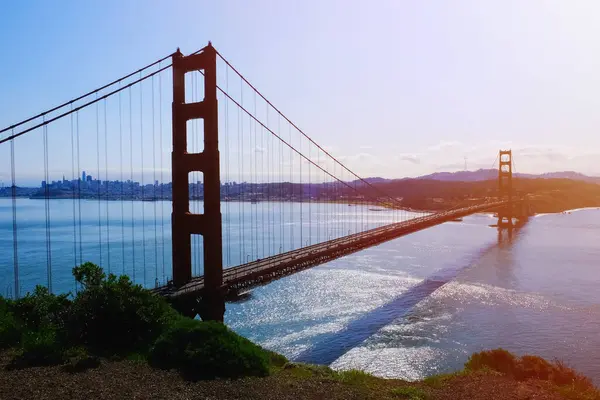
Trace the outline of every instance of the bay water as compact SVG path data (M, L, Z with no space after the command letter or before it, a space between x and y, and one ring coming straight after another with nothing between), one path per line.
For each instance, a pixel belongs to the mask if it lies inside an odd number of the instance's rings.
M600 383L600 209L583 209L567 213L538 215L510 237L489 226L495 222L492 215L480 214L430 228L333 261L254 289L246 300L227 304L226 323L240 334L291 359L328 365L338 369L358 368L381 376L413 380L461 368L470 353L500 346L518 354L532 354L563 361ZM17 221L19 285L22 294L51 279L53 292L76 291L70 268L82 261L94 261L113 273L130 275L137 282L151 288L170 279L170 202L107 202L55 199L49 201L51 252L47 251L46 209L44 200L17 199ZM222 204L224 261L226 267L412 216L368 206L339 204L261 203L256 204L227 202ZM12 205L10 199L0 199L0 290L3 295L15 295ZM194 240L194 275L202 275L200 238ZM192 210L201 211L201 205L192 201Z

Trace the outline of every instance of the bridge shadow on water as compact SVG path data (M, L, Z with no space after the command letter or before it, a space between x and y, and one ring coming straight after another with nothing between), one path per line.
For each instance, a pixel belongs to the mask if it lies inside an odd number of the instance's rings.
M388 325L397 319L406 316L414 306L431 295L435 291L458 276L458 274L468 269L488 253L496 249L513 245L514 236L499 232L498 241L482 249L466 262L458 266L446 268L425 279L420 283L412 287L389 302L352 321L343 330L322 335L322 339L312 347L299 354L293 361L325 365L329 365L349 351L363 342L382 328Z

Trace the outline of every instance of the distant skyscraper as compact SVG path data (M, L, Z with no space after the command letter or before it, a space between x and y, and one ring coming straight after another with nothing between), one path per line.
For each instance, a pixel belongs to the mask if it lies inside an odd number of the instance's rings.
M82 181L86 182L84 181L86 181L86 173L84 170L82 173Z
M92 175L88 175L87 178L87 182L91 182L92 180Z

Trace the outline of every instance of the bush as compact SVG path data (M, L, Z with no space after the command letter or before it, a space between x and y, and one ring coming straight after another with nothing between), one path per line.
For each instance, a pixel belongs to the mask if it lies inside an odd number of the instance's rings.
M67 318L70 304L68 294L62 295L52 295L44 286L37 286L32 293L28 293L23 298L13 301L1 299L0 304L0 348L6 348L20 345L21 354L24 360L35 365L43 365L54 362L57 350L65 339L64 325Z
M61 335L68 315L69 309L71 302L68 298L69 294L55 295L50 293L46 287L38 285L34 290L33 293L29 293L25 296L8 304L8 306L14 315L23 325L24 329L34 331L41 330L50 325L62 332L56 332Z
M52 365L61 363L63 359L62 354L62 347L57 337L56 327L48 326L43 328L35 331L28 331L24 332L21 342L21 350L12 363L12 367L42 366Z
M220 323L212 322L203 322L196 320L181 318L157 340L150 354L150 361L153 366L165 369L177 369L185 378L194 380L203 379L226 378L237 378L245 376L266 376L269 372L269 356L267 352L258 346L236 334Z
M12 313L8 311L7 307L2 307L0 304L0 350L12 347L18 344L20 340L21 336L20 328L18 324L16 319Z
M550 380L559 386L564 385L568 385L575 389L583 391L592 389L594 388L593 384L589 378L580 374L560 361L556 360L553 364L553 367L550 373Z
M499 372L510 375L514 375L516 363L516 359L515 356L506 350L499 348L492 350L479 352L471 355L464 367L470 370L478 370L486 368L486 367Z
M594 387L590 379L580 374L560 361L549 362L540 357L530 355L526 355L520 358L503 349L497 349L473 354L465 365L468 370L479 370L487 368L509 375L518 380L537 379L550 381L558 386L565 386L567 385L580 391L593 390Z
M517 378L522 380L534 378L534 379L549 380L551 372L553 368L552 364L540 357L528 355L524 355L521 359L521 364L518 370L518 374Z
M79 292L73 302L71 309L68 328L71 341L88 347L100 354L119 354L123 355L133 352L147 352L149 348L167 326L180 317L165 300L134 284L125 276L117 277L111 273L107 278L101 268L91 263L86 263L73 269L73 276L84 286L84 290Z

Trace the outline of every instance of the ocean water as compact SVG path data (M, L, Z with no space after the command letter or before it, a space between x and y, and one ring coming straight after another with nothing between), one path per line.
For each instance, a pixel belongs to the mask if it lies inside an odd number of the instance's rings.
M237 332L294 360L326 364L338 369L358 368L385 377L419 379L434 373L448 372L461 368L470 353L500 346L519 354L529 353L564 361L600 383L600 210L586 209L565 214L536 215L524 228L509 237L488 226L495 222L491 215L476 215L418 232L279 280L253 290L247 300L227 304L226 323ZM79 204L75 204L75 227L73 227L73 200L50 200L53 291L76 290L69 270L78 260L101 262L115 273L135 274L136 282L152 286L169 278L170 260L170 203L125 202L123 213L120 202L101 203L100 216L104 228L98 229L98 201L82 201L82 235L79 241ZM369 207L328 204L268 203L223 203L224 262L229 266L298 246L393 221L401 216L389 211L370 211ZM19 280L22 293L48 280L44 201L20 199L18 207ZM9 294L14 292L12 211L10 201L0 200L0 290ZM199 243L195 242L194 273L201 274ZM110 220L106 230L106 209ZM100 253L99 237L104 245Z

